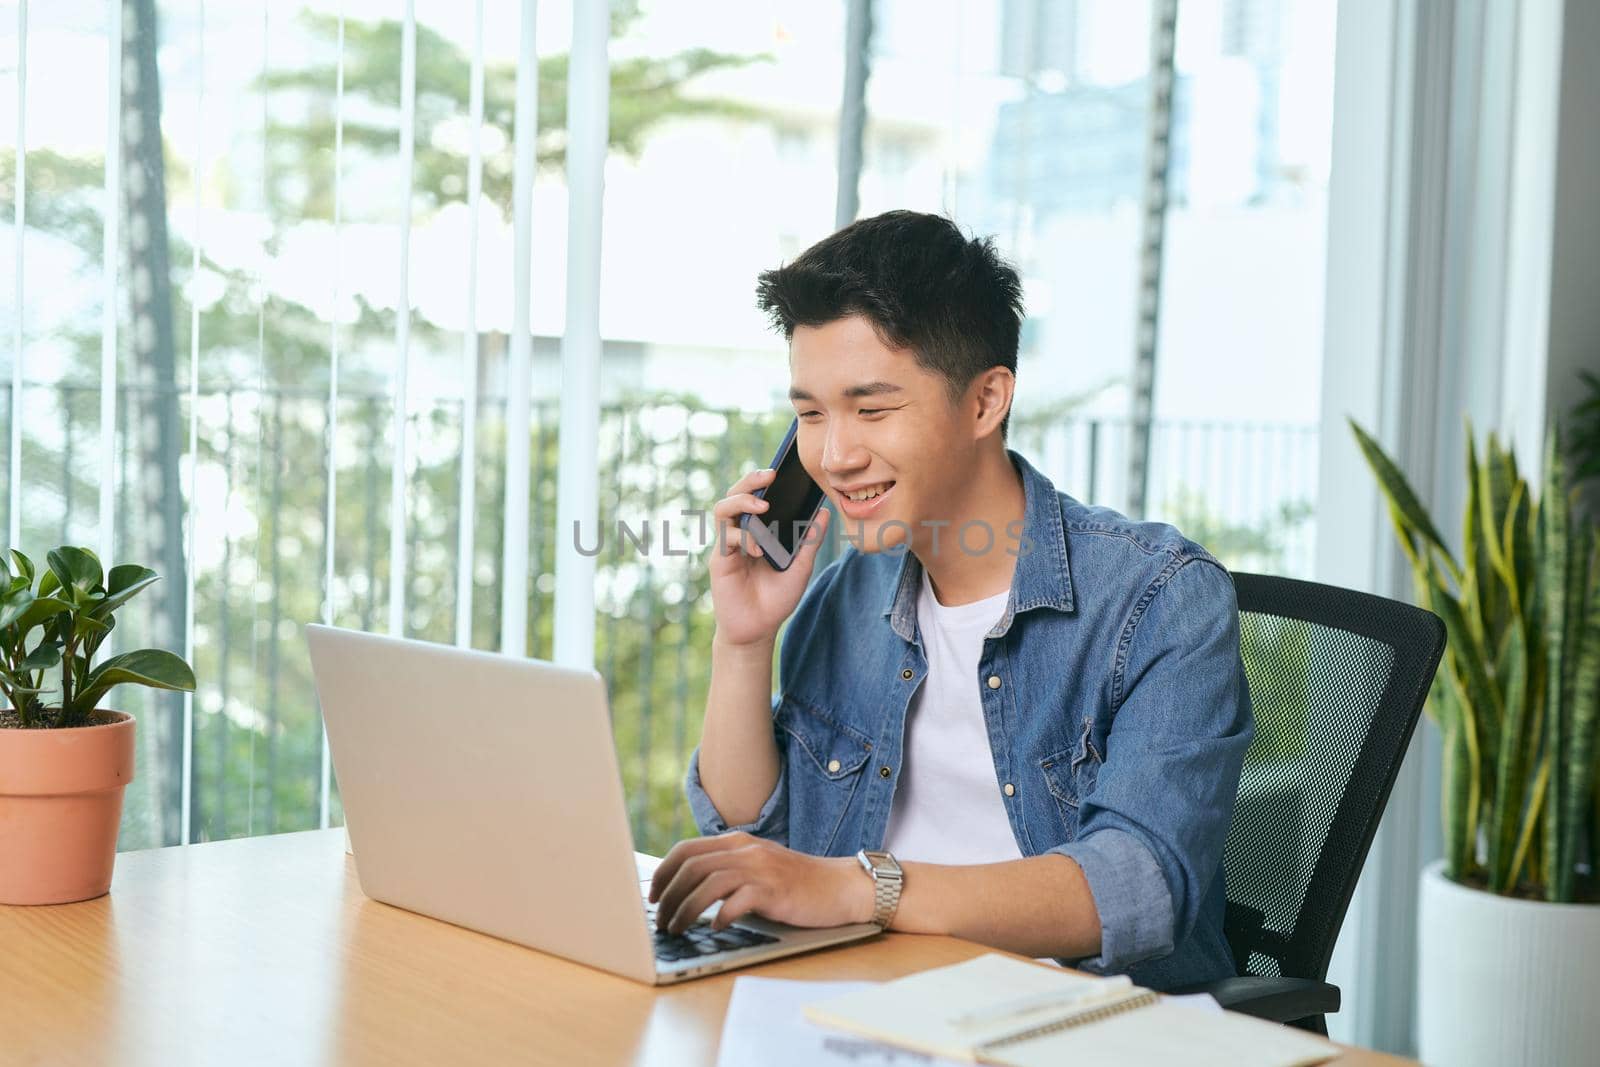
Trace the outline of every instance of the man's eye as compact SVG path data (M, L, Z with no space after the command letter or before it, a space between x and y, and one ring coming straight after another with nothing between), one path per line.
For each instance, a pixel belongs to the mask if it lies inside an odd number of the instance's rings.
M889 409L867 409L863 408L859 412L862 416L869 417L875 417L883 414Z
M802 419L805 419L820 415L820 412L813 410L799 412L798 417Z

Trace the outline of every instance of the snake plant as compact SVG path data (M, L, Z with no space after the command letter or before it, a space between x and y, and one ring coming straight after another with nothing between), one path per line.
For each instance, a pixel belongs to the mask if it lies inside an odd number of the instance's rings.
M104 573L99 559L89 549L64 546L48 552L46 569L39 570L23 553L11 550L9 563L0 555L0 692L22 727L70 727L86 725L108 692L119 684L136 684L158 689L194 691L196 681L189 665L174 653L157 649L141 649L112 656L92 667L96 652L115 625L114 610L160 579L151 569L131 564L118 565Z
M1595 816L1597 710L1600 704L1600 538L1593 523L1575 512L1573 483L1564 466L1558 428L1548 435L1542 487L1536 492L1519 471L1514 449L1503 449L1492 432L1480 457L1468 426L1467 495L1459 559L1453 554L1404 475L1370 435L1352 421L1354 433L1386 499L1391 520L1411 567L1419 601L1444 619L1448 649L1426 705L1444 735L1443 806L1447 877L1505 895L1541 895L1552 901L1571 901L1580 895L1578 876Z

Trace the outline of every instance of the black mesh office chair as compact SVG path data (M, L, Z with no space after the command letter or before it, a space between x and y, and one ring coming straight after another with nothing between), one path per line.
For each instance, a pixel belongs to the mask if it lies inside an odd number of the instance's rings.
M1227 935L1240 976L1189 991L1210 993L1229 1009L1326 1033L1324 1013L1339 1010L1340 990L1325 981L1330 956L1359 874L1444 649L1445 630L1438 616L1407 604L1359 592L1294 579L1234 573L1241 624L1241 647L1257 732L1244 762L1237 807L1226 843Z

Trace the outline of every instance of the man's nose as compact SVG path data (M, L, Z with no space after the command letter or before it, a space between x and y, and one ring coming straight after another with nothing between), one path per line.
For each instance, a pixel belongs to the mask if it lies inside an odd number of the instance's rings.
M866 451L852 435L842 430L830 426L824 444L822 463L823 469L830 474L841 473L862 468L866 465Z

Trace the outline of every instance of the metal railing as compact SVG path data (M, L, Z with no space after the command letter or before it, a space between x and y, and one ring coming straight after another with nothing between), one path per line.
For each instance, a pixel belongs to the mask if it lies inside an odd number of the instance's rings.
M340 392L336 511L331 531L326 518L329 415L325 387L217 385L199 388L194 565L195 670L190 817L196 841L317 826L322 753L320 723L301 626L322 617L323 596L331 594L336 625L384 629L387 619L392 396L382 390ZM682 776L703 715L713 620L702 553L711 532L700 515L744 470L767 461L790 416L707 408L683 397L643 397L604 405L600 419L600 528L555 531L557 405L553 399L535 403L530 434L528 656L551 656L555 552L574 543L596 555L596 665L606 679L631 820L639 847L658 851L694 831L682 794ZM1157 421L1152 436L1149 517L1173 521L1231 565L1298 575L1310 572L1317 436L1313 427ZM459 398L413 408L408 419L406 635L446 643L454 638L462 412ZM36 557L59 542L91 543L104 458L85 450L98 441L99 386L43 383L24 387L23 549ZM1126 420L1076 418L1033 424L1020 416L1013 421L1011 444L1075 498L1121 507L1130 427ZM476 413L477 538L472 553L472 644L498 647L503 539L505 420L504 397L485 396ZM173 843L182 761L172 702L161 694L124 689L118 702L146 723L124 825L124 847ZM140 558L163 532L146 528L138 482L156 461L189 463L188 457L148 457L141 429L157 390L126 383L117 387L116 536L119 560ZM142 638L184 583L168 580L121 612L115 639L125 648ZM335 588L325 589L321 560L333 540ZM0 423L13 411L8 394L0 405ZM468 720L471 709L440 708Z

